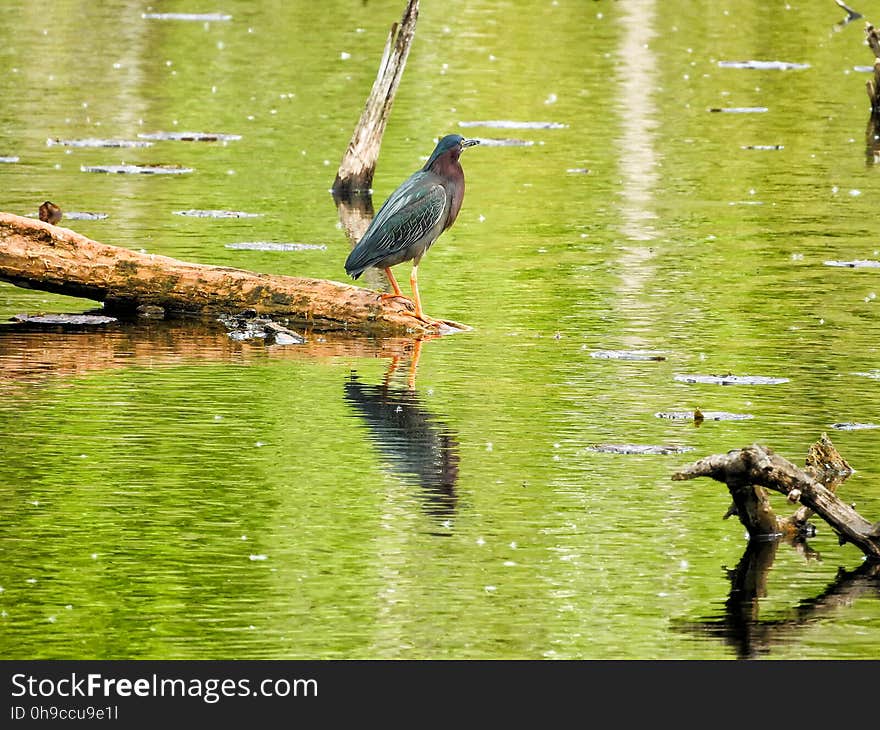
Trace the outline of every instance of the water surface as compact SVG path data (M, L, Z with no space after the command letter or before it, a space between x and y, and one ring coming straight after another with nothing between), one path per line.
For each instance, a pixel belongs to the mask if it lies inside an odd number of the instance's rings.
M866 144L865 64L872 62L857 23L835 30L841 11L828 2L786 7L748 0L697 8L691 2L423 1L415 41L387 129L373 185L376 206L425 159L441 135L456 131L488 141L463 155L468 187L462 214L419 266L425 311L471 325L474 330L419 343L307 332L305 346L234 341L217 323L126 322L48 330L9 321L15 314L90 313L91 303L0 284L0 382L0 653L9 658L878 658L880 623L875 577L862 575L862 555L820 521L807 546L749 547L721 484L670 480L676 469L701 456L760 442L798 463L825 431L857 472L839 489L870 520L880 519L880 453L876 428L834 429L835 424L879 424L877 269L825 264L877 260L877 170ZM143 3L56 1L51 18L24 0L11 0L0 17L8 41L0 51L0 128L2 210L28 216L46 199L70 211L102 211L108 218L61 223L106 243L207 263L342 281L350 243L328 190L370 88L389 27L404 9L399 1L267 4L228 0L207 18L146 17ZM150 146L47 145L47 140L149 140ZM186 174L93 174L99 166L189 170ZM764 566L761 596L743 596L747 567ZM752 418L658 418L697 410ZM176 2L160 9L199 16L206 8ZM595 352L663 353L652 357L595 357ZM182 211L246 212L250 215L180 215ZM760 114L716 114L719 109L767 109ZM628 454L594 447L631 444Z

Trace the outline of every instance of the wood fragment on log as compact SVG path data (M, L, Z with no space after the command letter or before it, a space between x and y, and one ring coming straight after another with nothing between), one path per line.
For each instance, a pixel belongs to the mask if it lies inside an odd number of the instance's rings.
M443 325L428 325L412 316L405 304L395 299L382 299L375 291L329 280L265 274L237 268L191 263L164 256L138 252L97 242L66 228L7 213L0 213L0 280L23 287L103 302L107 311L133 311L141 305L160 306L172 315L230 313L252 308L260 315L288 317L293 323L319 329L355 329L378 334L441 333L470 328L462 324L448 329Z
M805 462L804 473L822 484L833 493L854 471L849 464L839 453L827 435L823 433L820 439L810 447ZM802 531L807 521L815 513L802 503L792 516L782 521L792 527L796 531Z
M332 188L335 193L366 191L370 189L383 135L398 86L402 77L413 38L419 11L419 0L409 0L399 24L395 22L391 27L376 77L362 114L342 159Z
M826 521L843 541L851 542L871 558L880 559L880 529L860 515L855 509L838 498L834 492L806 472L762 445L755 444L745 448L703 458L674 474L671 479L679 481L703 477L710 477L727 485L738 507L743 506L739 516L752 537L767 537L772 535L767 514L749 509L753 502L764 509L769 505L765 494L763 500L759 497L750 497L747 493L751 487L777 491L800 503Z

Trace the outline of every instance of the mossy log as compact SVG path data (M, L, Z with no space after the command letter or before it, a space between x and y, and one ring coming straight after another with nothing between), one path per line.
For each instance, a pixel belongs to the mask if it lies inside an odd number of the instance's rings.
M139 252L94 241L69 229L29 218L0 212L0 279L18 286L103 302L107 311L128 311L143 305L161 306L169 315L233 313L249 308L265 316L284 316L294 324L324 330L354 329L377 334L440 333L463 329L467 326L428 325L415 318L404 301L382 297L376 292L360 287L328 280L265 274L236 268L186 262L165 256Z
M814 447L805 469L800 468L762 445L757 444L741 449L706 457L684 468L672 476L673 480L685 480L700 477L709 477L726 484L736 505L736 512L751 537L771 537L783 534L787 524L805 520L809 513L799 508L794 517L787 519L777 518L770 505L764 490L769 489L785 494L791 502L796 503L819 516L833 528L842 542L851 542L872 559L880 559L880 523L872 524L837 496L833 490L837 483L852 471L849 466L835 451L829 451L830 441L823 435L823 441ZM831 473L839 471L837 482ZM821 482L828 480L829 487Z

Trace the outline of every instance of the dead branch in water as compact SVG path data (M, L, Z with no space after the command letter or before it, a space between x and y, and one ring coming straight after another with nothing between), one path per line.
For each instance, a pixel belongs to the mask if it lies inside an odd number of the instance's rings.
M812 462L805 469L801 469L764 446L757 444L741 449L706 457L682 469L672 476L672 480L685 480L700 477L709 477L726 484L734 500L737 514L751 537L768 537L782 534L788 525L797 522L803 523L809 515L803 508L812 511L828 523L840 537L841 542L851 542L871 558L880 559L880 523L872 524L858 513L855 509L838 498L833 490L852 470L824 435L814 448ZM768 502L766 488L786 495L792 503L798 502L802 505L793 518L779 519ZM837 481L828 481L832 486L825 486L820 480L832 477L837 470Z
M384 132L398 86L402 77L411 44L414 37L419 11L419 0L409 0L399 24L394 22L389 33L376 78L362 114L340 164L332 190L336 194L368 190L371 186Z

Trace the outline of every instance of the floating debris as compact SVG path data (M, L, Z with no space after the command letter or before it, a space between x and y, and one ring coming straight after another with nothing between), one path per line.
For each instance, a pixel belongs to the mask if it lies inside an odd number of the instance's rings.
M206 210L193 209L189 210L174 211L174 215L211 218L251 218L260 217L262 214L237 211L221 210Z
M730 374L721 376L713 375L691 375L675 374L674 379L678 382L729 385L741 384L744 385L764 385L779 384L789 382L789 378L760 376L738 376Z
M64 214L64 217L69 220L103 220L109 218L108 214L102 213L79 211L72 211Z
M861 430L878 428L878 424L869 423L847 422L837 423L831 425L831 428L839 430Z
M842 0L835 0L837 5L846 11L846 16L840 21L833 26L835 31L838 31L855 20L862 18L862 14L846 5Z
M153 133L139 133L138 137L142 139L168 141L199 141L204 142L227 141L233 141L242 139L241 135L233 134L213 133L191 132L157 132Z
M16 163L20 160L19 156L0 156L0 163Z
M194 169L176 165L124 165L111 165L81 166L81 171L86 172L120 174L184 174L192 172Z
M880 370L876 369L863 372L854 372L853 375L875 379L880 380Z
M570 174L589 174L591 169L586 168L569 168L565 171Z
M693 447L669 445L648 445L626 444L597 444L585 448L589 451L601 453L609 453L631 455L665 455L678 454L693 451Z
M853 67L853 71L862 72L867 72L871 73L875 70L873 66L857 65Z
M595 350L590 353L591 357L599 359L629 360L634 361L661 361L666 360L666 356L661 351L647 350Z
M742 145L740 149L747 150L774 151L784 149L784 145Z
M758 106L760 107L734 107L724 108L714 107L709 109L710 112L719 113L735 113L739 114L752 113L763 113L769 111L769 107Z
M130 140L108 139L93 138L75 139L70 139L48 138L46 142L47 146L64 146L80 148L143 148L152 146L153 142L142 140Z
M199 22L219 22L231 20L233 16L227 14L217 13L178 13L171 12L167 13L142 13L142 19L166 20L175 20Z
M770 61L749 60L745 61L718 61L718 66L724 68L750 69L761 70L784 70L803 69L810 68L810 64L779 61Z
M76 315L68 314L36 315L20 314L12 317L12 321L31 324L58 326L75 326L108 324L118 320L110 316L80 314Z
M535 143L531 140L527 140L510 138L506 139L490 138L474 138L479 141L480 145L492 147L493 146L533 146Z
M263 242L258 241L254 242L243 242L226 244L225 247L229 249L242 250L279 251L327 250L327 245L296 243L285 243Z
M823 263L828 266L854 268L880 268L880 261L874 260L860 260L844 261L828 260Z
M218 320L228 329L228 336L235 341L262 340L269 344L281 345L302 344L306 342L305 338L297 333L270 319L258 317L255 310L248 310L235 315L219 315Z
M750 414L739 414L720 411L698 411L683 411L661 412L655 413L656 417L664 419L677 420L700 421L708 420L719 421L733 421L748 420L754 417Z
M489 120L485 121L458 122L460 127L483 127L509 129L558 129L567 128L568 125L552 122L522 122L503 120Z

